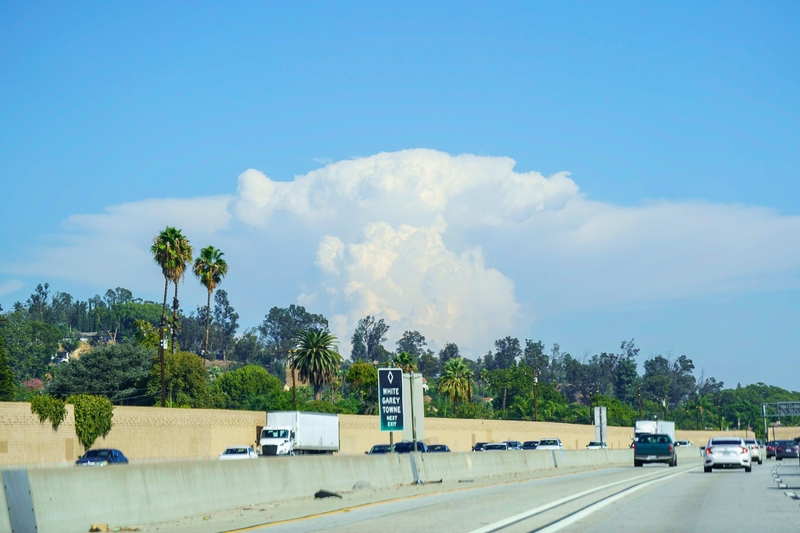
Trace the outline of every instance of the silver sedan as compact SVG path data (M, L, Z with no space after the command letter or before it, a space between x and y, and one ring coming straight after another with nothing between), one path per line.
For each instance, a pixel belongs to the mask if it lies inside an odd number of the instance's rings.
M704 458L704 471L708 473L714 468L744 468L746 472L751 472L751 453L744 439L733 437L717 437L710 439L705 449Z

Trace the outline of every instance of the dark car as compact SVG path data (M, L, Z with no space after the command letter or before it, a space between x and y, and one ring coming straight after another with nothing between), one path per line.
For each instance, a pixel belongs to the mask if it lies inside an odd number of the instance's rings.
M109 464L128 464L128 460L121 451L114 449L94 449L86 452L81 458L77 460L75 464L79 466L105 466Z
M364 454L386 454L391 452L391 445L387 444L379 444L374 446L368 451Z
M535 450L538 446L538 441L524 441L521 448L523 450Z
M798 458L798 445L795 441L791 440L781 440L776 443L775 454L776 460L780 461L785 458Z
M472 452L477 452L484 451L485 446L489 443L483 442L477 442L472 448Z
M521 450L522 448L522 444L518 441L514 441L508 440L510 441L504 441L508 446L508 450Z
M775 456L775 450L777 443L778 442L773 440L768 442L766 448L766 458L770 458Z
M407 441L403 441L394 445L394 453L409 453L413 451L413 442ZM416 451L423 453L428 453L429 450L427 445L423 441L418 441Z
M429 453L440 452L451 452L451 451L447 445L443 444L433 444L429 446L428 447L428 451Z

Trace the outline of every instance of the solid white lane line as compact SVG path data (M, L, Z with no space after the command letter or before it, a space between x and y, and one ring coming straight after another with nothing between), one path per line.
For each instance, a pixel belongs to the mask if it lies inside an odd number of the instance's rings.
M585 496L620 484L627 483L640 479L653 476L662 472L657 472L640 475L586 490L560 499L521 513L468 532L469 533L490 533L531 517L568 502L581 498ZM662 479L660 477L655 480ZM671 476L676 474L669 474Z
M682 471L646 482L622 491L610 497L606 498L552 524L541 529L535 530L538 533L554 533L594 513L612 503L652 484L659 482L684 474L687 471Z

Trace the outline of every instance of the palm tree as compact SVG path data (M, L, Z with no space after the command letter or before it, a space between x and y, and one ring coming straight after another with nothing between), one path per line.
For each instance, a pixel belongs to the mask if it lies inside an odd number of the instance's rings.
M174 284L175 288L173 303L172 334L171 351L174 355L177 344L177 339L180 325L178 319L179 304L178 297L178 284L183 278L187 265L191 265L193 252L193 249L188 240L178 229L177 234L173 243L174 249L171 273L171 280Z
M313 387L315 400L320 400L323 386L332 381L339 368L339 366L343 360L341 355L336 350L337 337L327 332L310 330L298 332L294 339L296 347L293 359L293 373L295 368L299 371L300 377L309 382Z
M173 278L173 273L175 261L176 241L183 239L183 235L177 228L168 226L162 232L153 239L151 250L155 262L161 267L165 280L165 286L160 328L159 329L159 354L161 370L161 399L162 407L165 407L165 379L164 342L164 332L167 320L166 316L167 296L169 283Z
M473 374L460 356L449 360L444 365L442 375L438 383L438 388L440 393L449 397L455 407L459 401L469 401L472 396Z
M414 358L409 354L405 352L401 352L400 354L396 355L392 361L393 366L397 367L402 369L404 373L410 373L418 371L418 365L414 362Z
M207 246L200 251L200 256L194 261L193 272L200 280L201 284L205 286L208 293L206 313L205 342L203 356L205 366L209 343L210 313L210 302L212 293L225 275L228 273L228 265L222 257L224 254L219 250L211 246Z

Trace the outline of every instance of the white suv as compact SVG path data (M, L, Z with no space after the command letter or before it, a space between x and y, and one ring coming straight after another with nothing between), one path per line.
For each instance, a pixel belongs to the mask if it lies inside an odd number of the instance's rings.
M536 449L539 450L560 450L564 448L562 443L559 438L554 439L541 439Z

